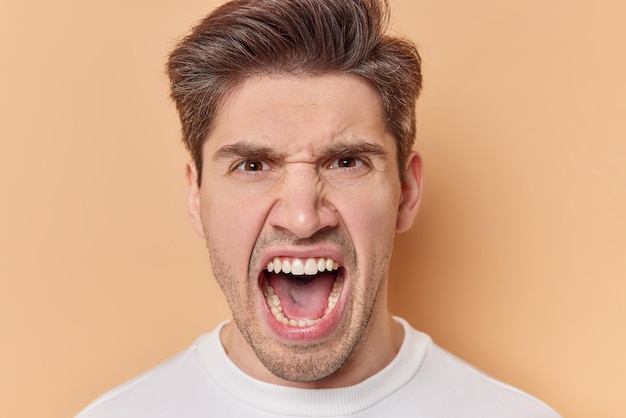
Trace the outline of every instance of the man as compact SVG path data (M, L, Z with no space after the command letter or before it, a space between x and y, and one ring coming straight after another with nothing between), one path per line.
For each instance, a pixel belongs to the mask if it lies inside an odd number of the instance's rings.
M184 141L193 157L187 168L189 184L188 208L195 230L205 239L214 272L235 318L197 340L192 347L166 363L99 398L78 417L276 417L280 416L429 417L557 417L556 413L533 398L485 376L433 344L429 337L412 329L404 320L392 317L387 306L388 267L395 233L410 228L421 198L421 159L411 148L415 137L415 103L421 87L420 58L412 42L385 34L386 4L373 0L233 0L214 11L172 52L168 64L172 95L180 115Z

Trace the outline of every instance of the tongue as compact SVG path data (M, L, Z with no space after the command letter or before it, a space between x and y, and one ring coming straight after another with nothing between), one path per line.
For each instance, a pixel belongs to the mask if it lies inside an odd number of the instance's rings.
M323 316L327 307L328 301L336 276L332 273L323 273L315 276L294 276L286 274L269 274L268 281L274 292L280 300L284 315L289 319L317 319Z

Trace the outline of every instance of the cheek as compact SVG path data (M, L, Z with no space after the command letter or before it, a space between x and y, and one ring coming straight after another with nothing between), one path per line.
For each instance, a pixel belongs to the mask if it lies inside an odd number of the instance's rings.
M395 193L394 189L371 187L378 192L356 193L348 196L344 194L341 204L337 204L337 209L340 213L346 227L359 252L372 251L376 248L387 248L395 235L395 230L398 207L399 194Z
M262 201L244 196L237 195L223 188L214 188L212 192L206 194L201 202L201 211L204 230L207 243L214 251L218 251L222 258L230 260L235 265L247 266L251 252L264 223L265 213Z

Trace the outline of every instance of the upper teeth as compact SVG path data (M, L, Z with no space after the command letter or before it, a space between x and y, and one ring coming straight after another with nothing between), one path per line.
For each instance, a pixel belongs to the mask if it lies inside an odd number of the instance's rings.
M337 270L339 266L337 262L331 259L319 258L312 258L302 259L298 258L282 260L276 257L267 264L267 272L284 273L290 273L294 275L314 275L326 271L332 271Z

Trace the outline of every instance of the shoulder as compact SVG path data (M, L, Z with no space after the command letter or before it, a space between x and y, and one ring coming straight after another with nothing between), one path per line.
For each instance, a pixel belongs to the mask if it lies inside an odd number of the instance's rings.
M207 379L200 362L198 355L198 347L200 343L205 342L212 334L208 334L201 337L190 347L161 364L150 370L105 393L95 400L76 416L76 418L96 418L100 417L133 418L143 417L158 418L178 415L185 416L185 411L191 407L199 407L194 400L203 392L215 392L211 386L211 381Z
M526 418L531 417L544 418L559 418L558 414L543 402L528 394L512 386L491 377L435 344L428 336L409 327L404 326L409 338L427 339L429 342L427 350L418 371L409 385L412 391L417 390L425 399L429 399L430 409L446 416L483 417L495 417Z

